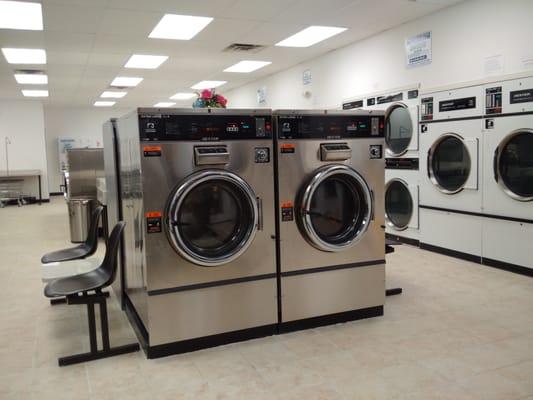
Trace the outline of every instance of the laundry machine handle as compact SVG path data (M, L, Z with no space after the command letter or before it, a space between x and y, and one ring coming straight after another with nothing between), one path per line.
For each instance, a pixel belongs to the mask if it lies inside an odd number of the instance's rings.
M494 153L493 162L493 168L494 178L497 183L498 181L498 156L499 150L497 146Z
M371 209L370 220L374 221L375 205L375 198L374 191L372 190L370 190L370 195L371 203L370 205Z
M258 213L257 226L257 230L260 231L264 230L263 229L263 212L262 199L258 197L256 198Z
M430 163L431 155L431 149L429 149L427 155L426 161L427 169L427 177L431 179Z

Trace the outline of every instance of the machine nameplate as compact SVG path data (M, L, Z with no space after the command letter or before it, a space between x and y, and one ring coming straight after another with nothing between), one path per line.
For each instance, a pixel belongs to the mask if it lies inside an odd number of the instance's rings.
M278 117L278 138L283 139L342 139L359 138L380 137L384 137L384 116L366 115L339 115L335 116L331 115L283 115Z
M342 109L347 110L347 109L351 109L362 108L363 106L363 100L356 100L358 101L354 101L343 103L342 105Z
M467 97L469 98L464 98L447 100L439 102L439 112L455 111L460 110L471 109L476 107L476 97Z
M510 103L512 104L529 102L533 102L533 89L523 89L525 90L514 91L510 92Z

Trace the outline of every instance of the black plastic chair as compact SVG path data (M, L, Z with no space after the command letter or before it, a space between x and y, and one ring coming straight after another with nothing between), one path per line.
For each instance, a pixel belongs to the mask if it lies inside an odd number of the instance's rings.
M117 256L120 240L125 224L122 220L113 229L109 237L103 262L98 268L93 271L69 277L57 279L48 283L44 290L45 296L51 298L66 297L67 304L87 304L90 345L90 352L59 358L58 362L60 366L64 366L113 356L133 352L139 350L139 344L135 343L111 348L109 340L109 331L106 302L108 294L101 291L112 284L117 272ZM94 306L97 302L100 307L101 330L102 336L102 350L98 350L96 332L95 313Z
M85 258L91 256L96 252L98 244L98 224L104 208L101 206L97 206L92 213L88 234L86 240L82 243L74 247L51 252L44 255L41 259L41 263L45 264L50 263L68 261Z

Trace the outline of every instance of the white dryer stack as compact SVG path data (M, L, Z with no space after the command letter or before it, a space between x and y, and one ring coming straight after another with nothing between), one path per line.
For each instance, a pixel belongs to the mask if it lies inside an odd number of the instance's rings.
M533 273L533 258L531 249L533 241L533 77L489 83L484 87L485 99L485 117L483 127L484 151L483 207L483 263L523 273Z
M421 228L420 247L473 261L480 262L482 253L482 220L478 217L482 210L482 140L481 129L483 110L483 87L479 85L423 93L421 97L420 142L420 224Z
M419 141L418 118L419 111L418 84L415 84L385 92L370 94L358 99L348 100L342 104L344 109L357 108L363 108L371 110L385 110L385 144L386 148L385 197L386 235L397 240L417 245L419 240L419 213L418 209L419 187Z

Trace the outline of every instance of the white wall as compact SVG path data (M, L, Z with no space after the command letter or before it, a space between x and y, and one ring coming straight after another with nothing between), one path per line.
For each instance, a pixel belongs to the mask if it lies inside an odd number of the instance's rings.
M328 108L339 107L343 99L373 92L419 83L426 88L457 83L486 77L485 58L502 54L505 69L497 74L521 72L526 69L522 60L525 56L533 59L533 25L530 20L533 15L533 0L469 0L454 6L355 43L289 69L227 92L230 107L258 107L256 93L259 88L266 87L268 101L261 107L280 108ZM409 69L405 67L404 39L429 30L433 33L432 51L434 59L430 65ZM302 86L302 71L312 69L312 85ZM304 89L313 93L310 98L303 97Z
M48 199L47 168L47 163L45 145L43 107L41 102L37 101L0 101L0 170L6 170L6 164L5 137L7 136L11 142L8 146L9 170L34 169L42 170L42 187L43 199ZM38 196L38 187L37 178L32 179L26 179L23 193Z
M44 113L46 144L46 151L48 158L48 168L50 192L59 192L63 180L59 170L58 137L64 137L90 139L94 139L102 142L102 126L105 121L113 117L119 117L127 113L129 110L110 108L91 108L45 107Z

